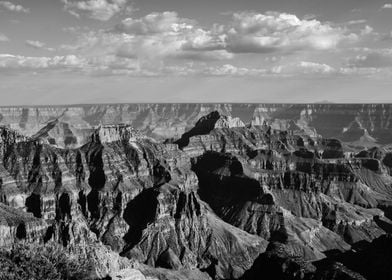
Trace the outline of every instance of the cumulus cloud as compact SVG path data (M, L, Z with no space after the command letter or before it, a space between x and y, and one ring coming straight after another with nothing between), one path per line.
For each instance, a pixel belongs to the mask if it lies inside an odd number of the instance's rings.
M326 64L306 61L302 61L300 62L287 64L285 65L280 65L276 66L271 69L271 72L275 74L286 74L290 75L303 74L329 74L336 73L336 69Z
M209 67L203 70L202 69L202 74L217 76L258 76L267 74L268 71L265 69L259 68L261 69L253 68L239 67L231 65L232 64L226 64L221 66L215 67Z
M361 30L360 34L363 36L369 35L373 33L374 29L370 26L368 25L366 25L364 29Z
M162 68L151 71L142 68L137 60L122 58L121 59L114 55L96 56L88 57L77 55L68 55L47 57L45 56L39 57L5 54L0 54L0 68L4 71L16 71L20 72L27 71L41 72L46 71L50 71L73 72L77 71L84 73L95 75L98 74L111 74L154 75L158 75L164 70Z
M383 5L382 8L383 9L392 9L392 3L387 3Z
M9 40L9 38L5 35L1 33L0 34L0 42L8 42Z
M294 15L281 13L271 12L265 14L245 13L237 13L233 15L233 20L225 25L215 25L209 29L201 28L196 22L189 19L181 18L175 12L151 13L140 19L128 18L124 20L113 29L117 32L127 34L133 38L121 47L120 54L127 56L154 56L196 59L228 59L233 58L236 53L244 53L288 52L302 49L323 50L336 48L342 41L357 40L357 35L349 33L345 29L315 20L301 20Z
M79 36L77 41L72 44L62 45L59 49L75 53L84 54L88 57L114 55L120 59L125 58L137 60L143 65L148 66L152 69L158 67L163 63L174 60L190 61L210 61L229 60L242 53L263 53L270 52L277 57L284 53L302 50L326 50L335 48L344 41L355 40L357 36L340 27L336 27L329 23L323 23L314 19L306 20L301 20L294 15L282 13L270 12L265 14L245 13L239 13L232 15L232 19L226 24L216 24L207 29L194 20L180 17L176 12L167 11L151 13L139 18L127 17L112 28L98 31L88 30L78 30Z
M240 67L229 64L224 65L215 67L209 67L203 70L202 73L205 74L217 76L264 76L262 77L271 76L292 76L315 75L325 75L336 74L340 72L333 67L329 65L321 63L305 61L299 61L301 62L290 63L277 65L270 68L254 68Z
M89 0L83 1L65 0L61 0L64 4L64 9L74 16L79 17L83 14L93 19L104 21L110 20L114 16L122 12L128 13L132 11L132 7L128 5L128 0Z
M116 30L130 34L143 35L155 34L159 33L172 32L177 32L188 29L192 29L194 23L191 19L179 18L177 12L164 12L162 13L153 13L149 14L144 17L138 19L128 18L124 19L121 23L116 26Z
M0 54L0 68L17 69L38 69L61 68L65 68L69 67L74 68L82 68L85 64L85 59L74 55L61 56L47 57L33 57L17 55L5 54Z
M118 49L118 55L128 57L138 57L144 59L181 59L204 60L214 60L231 59L233 54L224 49L223 37L214 30L207 30L200 27L196 22L189 19L178 17L177 13L173 12L164 12L162 13L153 13L138 19L129 18L125 19L115 27L114 32L121 34L124 42Z
M285 13L271 12L265 14L249 13L245 12L243 13L237 13L233 15L233 22L231 27L226 34L226 43L229 50L235 53L265 53L277 51L290 51L302 49L326 50L336 48L341 41L350 40L357 40L356 34L348 34L347 30L339 27L334 27L328 23L323 23L315 19L309 20L301 20L295 15Z
M23 5L14 4L8 1L0 1L0 7L4 8L4 9L15 12L28 13L31 11L29 9L22 6Z
M176 12L155 12L139 18L127 17L111 28L99 30L86 28L69 28L65 30L78 37L74 43L60 46L55 49L69 55L46 57L32 57L8 55L0 55L0 68L41 70L50 69L65 70L70 69L84 72L121 75L145 75L149 76L166 75L199 75L226 76L281 76L346 74L355 67L361 68L360 62L367 59L353 58L346 70L342 71L324 63L302 61L293 63L291 58L285 63L288 54L297 51L309 51L313 54L327 50L335 50L345 43L355 41L360 37L374 32L370 25L356 31L358 35L352 33L346 28L326 22L321 22L313 18L301 19L294 15L285 13L269 12L263 14L246 12L233 14L226 24L216 24L209 27L202 26L194 20L180 17ZM90 0L86 1L62 0L68 12L82 13L90 17L101 20L107 20L126 9L128 0ZM261 62L269 65L258 68L232 65L241 63L241 56L245 57L249 54L271 53L269 57L259 56ZM46 50L54 50L41 41L29 40L25 44L31 47ZM311 56L302 56L307 60L312 60ZM232 60L235 56L239 59Z
M26 40L26 45L27 45L34 48L39 49L41 49L49 51L54 51L54 48L47 47L45 43L40 41L34 40Z

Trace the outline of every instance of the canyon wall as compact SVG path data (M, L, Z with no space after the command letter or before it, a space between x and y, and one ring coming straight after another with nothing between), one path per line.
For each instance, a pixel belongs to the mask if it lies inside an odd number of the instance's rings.
M84 144L91 133L91 129L99 125L128 124L149 136L162 139L169 138L178 138L193 126L202 117L213 111L217 111L226 116L239 117L245 124L262 125L265 121L275 129L285 130L295 128L305 131L309 134L318 135L327 138L333 137L357 146L367 147L377 144L387 144L392 143L392 137L389 131L392 127L392 104L387 104L104 104L98 105L43 106L39 107L0 107L0 124L5 125L31 136L49 125L55 127L48 132L50 140L63 147L68 146L76 147Z

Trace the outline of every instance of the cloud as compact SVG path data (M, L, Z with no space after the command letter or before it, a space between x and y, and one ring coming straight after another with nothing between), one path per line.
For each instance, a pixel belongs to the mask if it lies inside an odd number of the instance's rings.
M26 43L26 44L35 48L43 48L45 45L45 43L38 41L27 40Z
M24 8L23 6L16 4L14 4L8 1L0 1L0 7L2 7L10 11L17 12L25 13L29 13L31 11L27 8Z
M85 59L74 55L61 56L47 57L33 57L17 55L5 54L0 54L0 68L15 69L43 69L66 68L82 68L86 63Z
M47 47L45 43L40 41L34 40L26 40L25 44L29 46L37 49L41 49L49 51L53 51L56 49L48 47Z
M72 73L78 72L93 75L121 75L151 77L158 76L201 76L262 77L321 77L333 75L351 76L356 75L375 78L386 77L392 77L392 59L388 60L390 64L384 64L385 68L380 68L380 65L375 66L370 63L366 65L357 64L353 64L337 69L327 64L315 62L303 61L292 63L282 64L268 68L249 68L245 66L235 66L231 64L225 64L213 67L202 64L185 63L181 65L149 64L138 59L119 57L115 55L108 55L87 57L78 55L70 55L47 57L35 57L6 54L0 54L0 71L6 71L10 73L57 71ZM365 63L368 58L357 58Z
M348 60L348 66L352 68L385 68L392 67L392 49L377 49L379 50L364 49L362 53Z
M352 20L347 22L348 25L353 25L362 24L367 22L368 21L364 19L360 19L358 20Z
M213 67L208 67L200 72L203 74L217 76L236 76L241 77L245 76L258 77L256 76L264 77L297 76L312 75L312 77L316 75L321 76L333 74L337 74L338 70L331 66L326 64L321 63L304 61L299 62L277 65L270 68L254 68L240 67L234 66L230 64L226 64L221 66Z
M114 16L122 12L129 13L132 11L132 7L128 5L128 0L89 0L83 1L65 0L61 0L64 4L64 9L74 16L79 18L81 13L90 18L102 21L108 21Z
M375 80L390 80L392 77L392 68L390 67L381 68L375 67L343 67L339 69L339 73L342 75L351 76L359 76L372 79Z
M3 72L9 69L25 71L76 71L96 75L139 75L143 76L176 75L200 75L223 76L293 76L298 75L321 76L354 73L353 69L365 68L360 64L370 58L352 58L342 71L327 64L316 62L326 50L338 50L347 43L356 42L362 36L374 33L372 27L364 25L362 30L355 28L358 35L352 34L345 23L339 26L329 22L322 22L313 18L301 19L292 14L274 12L260 13L245 12L232 14L225 24L215 24L209 27L200 25L197 21L179 16L176 12L168 11L151 13L141 17L129 17L122 20L116 25L106 29L78 28L66 28L65 32L70 32L77 37L72 44L62 45L54 49L49 47L43 42L35 40L28 40L24 43L30 47L49 51L59 50L66 55L43 57L35 57L12 55L0 55L0 66ZM107 20L117 14L122 13L127 6L127 0L118 0L114 1L102 0L77 1L63 0L66 10L101 20ZM242 58L257 58L268 66L252 67L233 65L241 63ZM303 61L294 62L290 53L301 51ZM261 53L270 53L269 57L257 55ZM108 8L108 5L114 5L122 9ZM368 51L360 54L371 56Z
M383 9L392 9L392 4L391 3L387 3L383 5L382 8Z
M153 69L159 67L163 64L176 60L177 65L181 61L194 61L205 62L225 60L230 60L239 54L252 53L272 53L276 56L280 56L285 53L302 50L321 51L337 48L340 43L356 40L358 36L348 32L345 28L336 27L329 23L322 23L314 19L308 20L301 20L294 15L274 12L269 12L265 14L245 13L239 13L232 15L232 19L225 24L216 24L207 29L194 20L180 17L176 12L167 11L151 13L139 18L129 17L124 19L112 28L104 30L74 30L79 37L73 44L63 45L58 49L70 52L82 54L88 57L114 55L120 59L125 58L137 60L142 65Z
M0 42L9 42L10 41L8 37L5 35L1 33L0 34Z
M135 57L146 60L158 59L179 59L202 60L220 60L233 58L233 54L224 48L224 42L217 30L207 30L200 27L196 22L189 19L178 17L178 14L174 12L164 12L162 13L152 13L138 19L129 18L125 19L112 30L111 39L117 43L109 45L119 45L117 52L118 56L131 57ZM107 33L103 35L107 38L110 36Z
M329 74L336 73L336 69L326 64L306 61L302 61L300 62L287 64L285 65L279 65L272 68L271 71L272 73L277 74L295 75L302 74Z
M137 19L130 18L124 19L121 23L116 26L116 29L122 32L130 34L141 35L148 35L169 32L178 32L182 30L192 29L194 23L191 19L179 18L177 12L167 12L169 11L161 13L153 13L149 14L144 17Z
M372 34L374 30L371 26L367 25L366 24L365 28L360 31L361 36L364 36Z
M139 62L136 60L124 58L118 58L117 56L111 55L88 57L77 55L70 55L46 57L47 56L37 57L7 54L0 54L0 70L5 71L18 73L23 72L32 72L57 71L73 73L78 72L94 75L101 75L126 74L151 76L152 74L157 75L163 71L163 68L158 68L153 71L149 71L148 69L142 69Z
M197 59L232 59L235 54L246 53L291 52L298 50L322 50L335 49L341 42L357 40L358 36L348 32L345 28L335 27L328 23L322 23L316 20L300 20L295 15L273 12L264 14L246 13L237 13L233 15L232 21L224 25L215 25L209 29L202 28L193 20L178 17L176 12L165 12L161 13L152 13L141 18L126 18L114 28L114 32L128 34L127 42L120 48L119 54L130 57L163 57Z
M261 69L241 67L234 66L230 64L226 64L221 66L215 67L209 67L201 71L202 74L216 76L241 76L239 77L246 76L261 76L267 74L267 70L265 69Z
M357 39L357 35L353 34L348 34L347 30L339 27L334 27L328 23L322 23L316 19L308 20L301 20L295 15L285 13L269 12L262 14L244 12L234 14L232 24L226 34L226 40L227 47L231 52L238 53L265 53L281 51L293 51L302 49L323 50L334 49L344 41L352 41Z

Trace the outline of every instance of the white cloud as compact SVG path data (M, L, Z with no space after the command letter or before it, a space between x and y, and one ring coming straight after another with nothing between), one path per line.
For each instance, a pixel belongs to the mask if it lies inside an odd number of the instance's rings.
M14 4L8 1L0 1L0 7L2 7L10 11L17 12L28 13L31 11L27 8L24 8L22 5Z
M382 8L383 9L392 9L392 3L387 3L383 5Z
M37 48L43 48L45 45L45 43L39 41L27 40L26 43L27 45Z
M8 37L5 35L1 33L0 34L0 42L6 42L10 41Z
M370 56L365 58L355 57L341 70L327 64L309 61L323 58L320 54L326 50L338 50L346 42L356 41L359 37L374 33L372 27L366 26L361 30L355 29L359 35L355 35L346 28L328 22L324 23L314 19L300 19L293 14L270 12L263 14L245 12L232 15L232 20L224 24L216 24L209 28L203 27L194 20L180 17L176 12L156 12L137 18L130 17L123 19L120 23L109 29L95 30L86 27L64 29L78 37L73 44L61 45L55 49L69 55L46 57L34 57L10 55L0 55L0 68L7 69L35 69L43 71L52 69L61 71L69 69L91 74L116 75L144 75L148 76L175 75L252 76L283 76L306 75L314 76L355 73L352 69L364 68L367 63L372 67L377 67L370 63L371 54L367 53L361 54ZM62 0L69 12L83 13L95 19L106 20L126 9L127 0L118 0L114 1L102 0L77 1ZM268 65L261 68L232 65L241 63L242 58L259 58L260 62ZM55 51L43 42L35 40L26 40L26 44L31 47L51 51ZM301 51L303 61L294 62L289 53ZM108 8L108 5L122 6L122 9ZM256 55L259 53L270 53L269 57ZM235 57L239 58L226 63ZM226 61L218 66L220 61Z
M348 66L352 68L387 68L392 67L392 49L363 49L359 51L362 52L361 53L352 58L348 58Z
M177 32L188 29L192 29L194 24L192 20L181 18L179 18L177 12L164 12L162 13L153 13L149 14L142 18L137 19L129 18L123 20L116 28L120 31L130 34L143 35L155 34L169 32Z
M94 75L99 74L116 74L133 73L133 75L143 75L148 73L148 69L142 69L138 61L136 60L124 58L120 58L114 55L88 57L77 55L70 55L46 57L47 56L38 57L4 54L0 54L0 68L4 71L11 71L15 70L19 72L28 71L53 71L72 72L79 71L85 73ZM161 69L155 69L156 74L163 70Z
M174 12L164 12L162 13L153 13L139 19L127 18L117 25L113 31L117 36L111 35L113 40L120 43L116 53L120 56L129 57L136 57L149 60L156 59L180 59L203 60L214 60L231 59L234 55L224 49L224 45L223 38L214 30L206 30L198 26L196 22L185 18L181 18ZM109 37L106 33L104 37Z
M285 65L280 65L276 66L271 69L271 72L275 74L289 75L308 74L329 74L336 73L336 69L327 64L305 61L299 61L301 62L287 64Z
M365 35L373 34L371 33L375 30L371 27L372 26L366 25L364 29L362 29L360 33L362 36L367 36Z
M64 9L74 16L79 18L80 14L84 14L89 17L96 20L105 21L110 20L114 16L120 13L130 13L132 10L131 6L128 5L128 0L89 0L83 1L65 0L61 0L64 4Z
M379 79L380 80L386 79L390 80L392 77L392 67L385 68L369 67L364 68L360 67L343 67L339 69L339 73L343 75L354 76L362 76L368 78L374 79L375 80Z
M362 24L367 22L368 21L364 19L360 19L358 20L352 20L347 22L348 25L353 25Z
M210 28L201 27L195 20L179 17L176 12L151 13L140 18L129 17L123 20L111 29L95 31L87 30L74 30L79 34L79 38L74 44L62 45L59 49L70 52L82 54L88 57L114 55L120 59L125 58L137 60L143 66L147 66L152 69L160 67L170 61L177 60L177 64L182 63L178 60L189 61L231 60L239 53L256 53L271 52L274 56L278 57L287 52L302 50L326 50L335 48L344 41L356 40L357 36L340 27L335 27L329 23L322 23L316 20L300 20L295 15L271 12L265 14L245 13L233 14L233 20L223 25L214 25Z
M264 14L250 13L244 12L242 13L237 13L233 15L233 22L231 27L226 34L226 43L229 50L235 53L264 53L280 51L291 51L303 49L326 50L336 48L341 42L349 40L357 40L356 34L348 34L347 30L339 27L334 27L328 23L322 23L316 19L308 20L302 20L294 15L285 13L271 12Z
M29 46L37 49L41 49L49 51L53 51L56 49L48 47L47 47L45 43L40 41L34 40L26 40L25 44Z
M4 54L0 54L0 68L15 69L38 69L61 68L82 68L86 63L85 59L74 55L61 56L47 57L31 57L18 55Z
M234 66L230 64L226 64L221 66L215 67L209 67L201 71L202 73L203 74L217 76L259 76L267 74L267 70L265 69L259 68L261 69L252 68L240 67Z

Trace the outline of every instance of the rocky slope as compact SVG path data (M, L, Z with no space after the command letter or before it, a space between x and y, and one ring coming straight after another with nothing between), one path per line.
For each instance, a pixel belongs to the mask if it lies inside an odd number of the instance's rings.
M224 109L232 115L234 105L211 105L202 110L197 105L172 105L181 116L200 110L187 120L213 108L219 109L200 118L193 127L175 139L160 141L149 137L128 125L105 125L91 119L84 127L75 125L89 114L105 122L119 122L118 114L126 105L115 107L108 105L103 110L81 107L64 112L56 111L65 108L58 107L45 114L37 108L36 116L50 122L38 127L31 120L29 110L24 110L24 127L19 125L18 131L5 127L0 128L0 246L7 247L18 241L33 243L57 242L77 253L92 254L96 265L96 277L102 278L108 275L114 279L201 279L257 279L266 268L283 279L362 279L361 274L375 278L378 273L361 270L343 258L360 244L381 241L391 229L392 181L389 147L385 146L359 151L338 140L321 137L311 126L301 129L298 122L263 117L244 120L219 113ZM154 122L165 116L166 108L151 105L149 112L162 108ZM268 105L270 110L259 112L276 114L282 107ZM73 137L72 144L67 145L63 139ZM68 119L67 134L62 128ZM80 252L81 248L91 248L86 252ZM254 125L244 125L253 119ZM248 109L254 105L240 105Z

